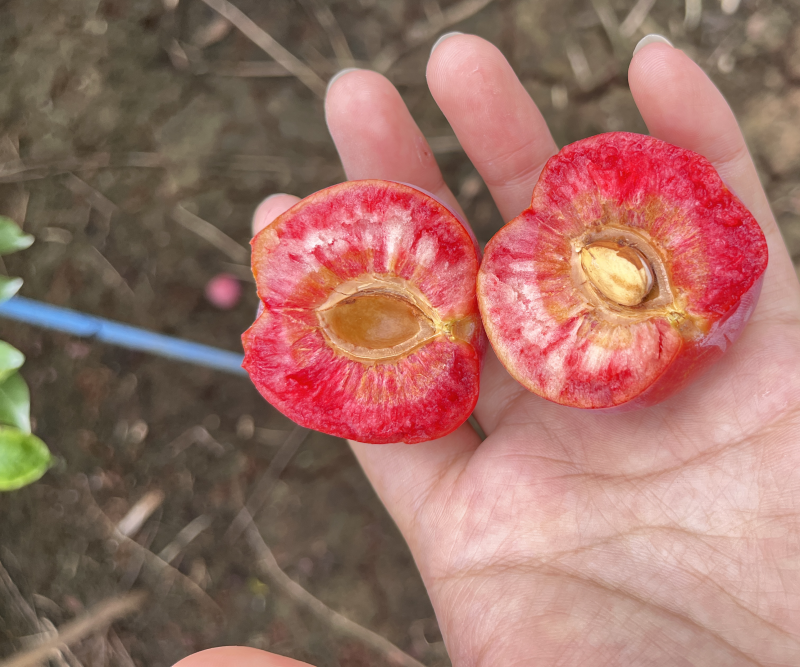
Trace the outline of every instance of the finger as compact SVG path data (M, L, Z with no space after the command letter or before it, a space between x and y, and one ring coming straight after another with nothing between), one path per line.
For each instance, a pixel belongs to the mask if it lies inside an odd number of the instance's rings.
M173 667L228 667L232 665L239 667L312 667L307 663L298 661L279 655L245 647L225 647L206 650L188 657L177 663Z
M354 70L343 75L331 85L326 100L326 118L348 178L380 178L408 183L429 191L461 214L457 201L444 183L441 173L424 137L414 121L398 92L388 80L376 73L362 70ZM475 413L486 434L490 433L496 420L497 397L505 396L507 392L485 392L483 388ZM504 386L516 392L521 388L489 354L482 372L481 386ZM471 439L468 448L476 446Z
M706 157L715 167L728 187L742 200L759 222L767 239L770 257L760 304L755 317L783 317L790 312L796 317L800 309L800 289L795 272L738 125L732 111L720 92L701 69L684 53L666 44L654 42L634 55L629 72L631 91L651 134L670 143L692 150Z
M386 78L374 72L363 70L353 70L336 79L329 89L325 101L326 118L329 129L349 180L373 178L397 181L419 187L433 194L463 217L460 206L446 185L427 141L412 118L397 90Z
M530 205L533 188L546 161L558 150L540 112L505 58L496 47L479 37L468 35L456 35L440 43L431 54L427 69L428 84L435 100L448 120L468 156L486 183L504 219L508 221Z
M276 218L300 200L297 196L280 193L266 198L257 208L254 214L252 222L252 230L254 235L270 224Z

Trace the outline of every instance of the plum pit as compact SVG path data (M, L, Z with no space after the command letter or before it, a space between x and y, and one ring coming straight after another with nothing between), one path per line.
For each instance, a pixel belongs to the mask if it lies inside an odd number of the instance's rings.
M387 287L387 281L362 279L354 285L341 286L317 311L319 321L329 343L336 351L361 362L371 363L396 361L428 341L439 333L433 310L421 294L413 294L407 286L408 291ZM350 289L357 289L351 294Z
M622 306L637 306L645 299L652 289L654 283L653 272L645 256L635 248L613 241L601 241L584 246L580 252L581 266L591 286L603 296Z

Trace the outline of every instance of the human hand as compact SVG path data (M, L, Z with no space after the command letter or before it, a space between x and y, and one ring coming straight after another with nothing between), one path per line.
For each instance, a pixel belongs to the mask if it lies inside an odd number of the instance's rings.
M733 114L711 81L687 56L665 44L651 44L635 55L628 75L634 98L652 135L706 156L763 226L771 257L760 302L740 340L720 362L687 389L656 407L624 414L600 414L563 407L537 398L514 381L491 353L486 360L476 417L488 437L482 443L468 423L441 440L415 446L351 444L359 461L408 542L429 592L453 665L800 665L800 450L800 286ZM540 170L557 149L542 117L501 53L480 38L459 34L440 43L431 55L427 77L431 91L507 221L527 207ZM327 121L349 179L381 178L419 185L458 210L458 203L446 187L431 152L396 90L380 74L357 70L339 77L327 92ZM260 229L297 200L284 194L264 202L254 223ZM180 667L200 667L189 659Z

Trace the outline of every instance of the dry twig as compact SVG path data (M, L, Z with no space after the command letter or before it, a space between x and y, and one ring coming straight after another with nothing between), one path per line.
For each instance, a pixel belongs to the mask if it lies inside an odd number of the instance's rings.
M110 261L93 245L89 245L84 248L80 256L82 260L100 272L103 282L110 287L121 290L124 295L129 298L135 299L135 293L127 282Z
M185 590L188 593L208 608L218 614L222 614L222 610L205 591L185 575L171 566L151 551L120 532L113 521L109 519L97 504L89 489L85 487L84 492L88 505L88 518L99 522L108 536L115 539L141 556L149 567L161 576L177 580Z
M353 67L355 63L355 59L351 51L346 38L339 24L329 6L319 0L300 0L308 11L314 15L318 22L325 31L335 54L339 68L344 68Z
M591 0L594 9L608 37L617 56L627 56L628 49L620 33L620 29L617 17L611 5L609 0Z
M336 631L356 639L383 656L392 664L404 667L424 667L422 664L381 636L354 622L335 611L316 598L288 576L279 566L272 552L266 544L254 523L249 520L246 530L247 539L258 558L257 566L261 574L287 595L296 603L304 607Z
M0 592L5 591L5 596L10 597L11 608L15 610L33 631L40 633L45 639L52 634L50 630L52 626L48 619L39 618L35 610L22 595L1 562L0 563ZM66 646L59 649L51 649L49 658L55 662L58 667L69 667L74 664L81 665Z
M309 429L296 425L272 460L268 469L259 481L246 506L242 507L223 539L233 542L244 532L250 545L259 559L257 565L261 574L298 604L306 608L316 616L335 630L360 641L385 657L390 663L404 667L424 667L423 665L384 638L348 619L324 604L295 582L281 569L251 518L268 499L276 480L309 433Z
M250 252L244 247L213 225L179 205L172 210L172 219L179 224L207 241L216 247L238 264L248 264L250 259Z
M173 540L157 555L163 560L168 563L172 563L177 556L199 535L209 527L213 521L212 517L205 515L200 515L193 520L183 528Z
M402 43L389 45L378 54L373 61L373 69L385 74L393 64L406 52L428 41L444 30L473 16L490 4L494 0L463 0L439 12L431 12L427 20L412 25L406 32Z
M225 262L221 262L221 266L223 269L236 276L239 280L254 283L255 281L252 271L252 269L249 265Z
M224 535L223 541L232 543L236 541L269 497L275 482L310 432L309 429L296 425L289 434L284 443L272 459L268 468L257 484L246 504L240 511Z
M115 631L110 628L108 634L109 643L117 658L122 667L136 667L136 666L124 645Z
M142 592L134 592L106 600L94 606L81 616L63 626L56 635L35 648L19 653L0 663L0 667L36 667L46 660L52 651L64 646L69 646L76 643L111 624L111 623L139 610L144 603L147 596Z
M571 39L567 39L565 44L567 56L579 87L584 91L591 90L594 85L594 79L586 57L585 53L580 45Z
M702 16L702 0L685 0L685 10L684 25L686 29L690 31L696 29L700 24Z
M189 428L171 442L165 449L170 457L174 457L181 453L193 445L199 445L205 448L215 456L221 456L226 452L226 447L213 438L206 428L201 425L197 425Z
M166 168L172 165L174 161L159 153L134 152L118 154L101 152L78 157L68 157L49 160L24 162L18 159L0 163L0 183L14 183L40 179L69 172L92 171L105 168ZM232 155L220 156L199 154L184 156L198 163L202 167L227 169L237 171L247 171L279 173L285 177L289 168L286 159L264 155Z
M147 492L138 500L117 524L117 530L126 537L131 537L135 536L147 520L157 509L163 502L165 498L165 493L159 489L155 489Z
M192 37L190 41L197 48L202 49L217 43L226 37L231 31L233 27L228 20L221 16L216 16L212 21L197 30Z
M63 185L72 192L86 201L91 206L103 215L105 219L109 219L119 210L118 206L106 197L100 192L78 177L71 173L67 173L63 180Z
M324 97L326 89L326 84L318 75L281 45L270 35L255 23L235 6L226 0L201 0L235 26L249 39L320 97Z
M99 152L81 157L69 157L53 160L24 162L18 159L0 164L0 183L9 183L40 179L49 176L76 171L90 171L110 167L124 167L157 168L166 166L167 160L161 155L157 153L151 153L133 152L114 156L106 152Z
M255 78L267 78L288 77L293 75L277 62L263 61L216 62L207 61L205 64L206 68L204 74L228 77Z
M632 37L644 22L655 4L656 0L638 0L619 27L619 34L626 39Z

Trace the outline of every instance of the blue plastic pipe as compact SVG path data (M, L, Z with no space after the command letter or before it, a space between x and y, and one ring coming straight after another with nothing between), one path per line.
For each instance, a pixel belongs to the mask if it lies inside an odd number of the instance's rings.
M241 375L247 375L241 365L243 358L240 354L156 333L150 331L22 297L16 296L0 304L0 317L82 337L90 337L106 343Z

